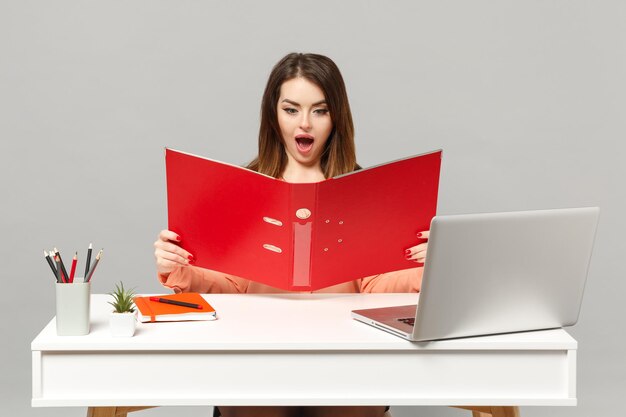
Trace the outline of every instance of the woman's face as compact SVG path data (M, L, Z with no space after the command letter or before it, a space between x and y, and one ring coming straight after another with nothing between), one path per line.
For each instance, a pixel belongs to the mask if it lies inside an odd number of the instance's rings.
M290 163L297 163L309 167L318 165L327 140L332 130L333 126L323 91L318 86L303 78L298 77L284 82L281 87L277 108L278 122L287 154Z

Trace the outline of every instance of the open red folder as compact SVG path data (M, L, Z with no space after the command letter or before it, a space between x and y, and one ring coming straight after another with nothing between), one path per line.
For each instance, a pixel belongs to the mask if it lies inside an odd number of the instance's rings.
M288 183L244 168L166 148L167 191L169 228L183 238L181 245L196 257L195 265L287 290L310 291L380 273L417 267L416 263L405 259L404 250L419 243L415 233L430 229L430 222L436 213L439 177L442 152L436 151L357 171L317 183L305 184Z

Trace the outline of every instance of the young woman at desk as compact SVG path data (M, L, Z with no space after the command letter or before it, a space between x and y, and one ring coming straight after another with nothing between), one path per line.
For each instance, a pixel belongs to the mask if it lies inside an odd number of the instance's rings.
M293 183L310 183L317 182L358 169L355 152L353 123L345 86L339 70L332 60L322 55L293 53L284 57L272 70L263 96L259 137L259 154L247 168ZM237 277L193 266L194 259L192 254L183 249L184 238L173 231L163 230L154 244L158 276L161 283L177 292L224 293L259 293L282 292L278 289ZM326 288L319 291L332 293L377 292L419 292L423 269L419 267L372 276ZM297 415L316 416L383 416L386 407L218 407L223 417L240 416L293 416ZM397 255L423 264L428 243L421 243ZM428 238L428 231L422 231L415 237Z

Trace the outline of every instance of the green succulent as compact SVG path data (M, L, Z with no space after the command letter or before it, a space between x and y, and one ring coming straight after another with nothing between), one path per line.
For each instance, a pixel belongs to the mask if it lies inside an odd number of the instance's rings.
M125 289L123 284L120 280L120 284L116 284L116 290L108 295L113 296L113 300L108 303L114 307L114 312L118 313L133 312L135 311L134 300L133 300L135 295L133 289Z

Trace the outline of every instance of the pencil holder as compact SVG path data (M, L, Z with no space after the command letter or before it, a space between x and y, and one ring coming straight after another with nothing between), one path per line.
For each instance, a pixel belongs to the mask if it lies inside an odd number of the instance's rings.
M56 283L56 323L57 335L62 336L78 336L88 334L90 329L90 283L85 283L78 279L79 282L69 283Z

